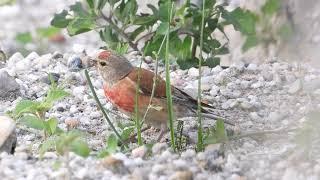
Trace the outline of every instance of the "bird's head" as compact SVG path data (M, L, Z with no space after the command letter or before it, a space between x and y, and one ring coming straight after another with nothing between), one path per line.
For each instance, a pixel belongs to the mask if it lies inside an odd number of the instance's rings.
M127 75L132 71L133 67L129 61L124 57L116 54L109 50L103 50L99 52L98 53L96 57L93 61L104 81L106 83L111 86L121 79L125 77Z

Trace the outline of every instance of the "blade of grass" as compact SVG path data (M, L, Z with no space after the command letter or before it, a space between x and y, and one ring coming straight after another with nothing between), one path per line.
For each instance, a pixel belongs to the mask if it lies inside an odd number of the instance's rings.
M93 86L89 75L87 69L84 70L86 78L88 82L88 84L95 100L98 105L98 106L102 112L109 125L112 129L123 145L124 143L124 142L121 137L121 136L118 132L108 116L103 107L97 96Z
M135 99L135 116L134 120L137 131L137 136L138 144L139 146L143 145L142 140L141 130L142 124L140 121L139 112L138 103L139 105L139 94L140 82L141 74L142 58L141 60L138 73L138 86L136 86Z
M151 95L149 102L148 107L145 113L144 114L142 121L142 123L143 123L145 119L148 112L152 106L151 107L152 101L153 97L154 99L155 89L157 84L158 68L158 58L163 46L167 36L165 35L163 39L159 49L157 53L156 55L155 53L156 59L155 67L154 74L155 74L153 80L152 90Z
M171 146L174 151L175 151L176 147L175 146L175 141L174 121L173 107L172 100L171 88L170 75L169 53L169 49L170 31L170 22L172 18L172 12L174 4L169 0L168 4L172 4L170 9L169 7L168 10L169 17L168 24L168 29L166 33L167 38L166 39L165 59L165 65L166 83L166 92L167 102L168 112L169 124L171 140Z
M203 133L202 122L202 118L201 109L202 111L201 102L202 102L201 97L201 83L202 67L201 69L203 58L202 54L203 46L203 37L204 25L205 7L205 0L202 0L202 17L201 22L200 41L200 46L199 69L198 88L198 106L197 111L198 121L197 126L198 124L198 135L197 150L199 151L203 151L204 147L203 146Z

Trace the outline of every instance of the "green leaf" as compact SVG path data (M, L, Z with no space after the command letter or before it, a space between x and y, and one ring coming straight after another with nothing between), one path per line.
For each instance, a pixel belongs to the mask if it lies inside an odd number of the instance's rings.
M136 14L138 8L136 0L129 0L125 5L125 6L122 13L124 17L126 17L131 16Z
M103 41L107 43L107 44L111 42L111 43L115 43L119 42L119 41L115 33L113 33L113 31L111 27L110 26L106 26L105 29L100 31L100 37Z
M76 18L72 20L67 27L68 34L71 36L72 36L86 32L90 31L95 28L95 24L92 18L88 17L74 17Z
M41 158L44 154L46 153L44 152L49 152L47 151L52 150L55 148L56 137L54 136L52 136L48 138L42 142L39 148L39 153Z
M182 44L180 48L179 57L179 59L186 59L191 58L191 54L192 42L192 38L190 36L186 36L188 37L185 37Z
M208 144L212 144L224 142L228 140L227 134L225 128L224 121L222 119L218 119L216 122L215 126L211 131L208 137L206 138L205 139L205 143Z
M44 101L45 103L50 105L51 107L53 104L53 103L64 98L70 94L68 93L67 92L62 89L64 88L57 87L54 85L53 84L50 88Z
M196 58L193 59L191 58L187 59L178 59L177 62L179 66L182 70L188 69L192 67L196 67L198 64L199 60Z
M248 36L247 35L246 40L242 47L242 51L245 52L251 48L252 47L256 46L258 44L258 40L256 36L254 35L250 35L252 36Z
M219 48L215 50L214 49L214 54L217 55L222 55L230 53L229 52L229 51L228 47L224 46L223 46Z
M277 12L280 8L280 1L278 0L267 0L265 4L262 6L261 10L264 14L268 15L271 15Z
M147 7L151 9L153 13L153 15L158 15L159 12L157 8L151 4L147 4Z
M55 12L54 17L51 21L50 24L55 27L59 28L63 28L67 27L69 23L71 20L72 19L67 19L66 16L68 15L68 11L66 10L64 10L60 13L56 13Z
M43 130L45 128L44 121L33 115L26 115L22 117L19 120L20 123L30 128L41 130Z
M206 0L205 3L205 9L211 9L209 10L213 9L214 5L216 4L216 0ZM203 3L201 6L202 8Z
M169 1L167 1L165 2L160 4L159 9L159 20L163 22L169 22L169 18L168 9L170 9L169 12L171 9L171 4L169 4ZM174 17L174 13L172 16Z
M105 5L108 0L98 0L97 10L98 8L98 10L102 10L103 9Z
M118 0L108 0L108 2L109 2L111 6L113 6L118 2L120 1Z
M79 138L78 138L73 141L72 142L70 146L71 151L80 156L84 157L88 157L90 153L90 150L88 144L83 140Z
M152 15L145 15L141 16L137 15L138 16L134 16L132 20L132 23L136 25L150 26L154 24L157 20L156 16Z
M107 142L107 146L108 152L112 154L113 153L115 153L118 148L118 141L117 137L113 134L111 134L108 138Z
M135 127L136 126L130 126L123 128L121 135L122 139L126 140L127 139L129 138L132 133L133 131L134 133Z
M94 0L86 0L87 4L89 5L90 9L94 9L95 8L94 5Z
M16 106L13 112L14 115L18 117L22 114L25 113L32 113L36 112L37 106L38 108L41 104L39 102L28 100L21 100Z
M103 158L110 155L110 153L107 149L103 149L99 151L97 155L98 158Z
M214 19L209 19L208 22L208 27L211 31L212 32L217 28L218 22L218 18L212 18Z
M71 36L79 34L90 31L91 30L95 27L95 22L93 17L83 8L81 3L80 2L76 2L75 4L70 6L70 10L74 12L74 19L72 19L69 23L67 27L68 33Z
M145 26L141 26L137 28L131 33L130 32L130 37L128 37L132 40L135 40L137 36L143 32L144 32L145 28Z
M169 26L167 22L162 22L157 29L157 32L155 32L159 35L165 35L167 33Z
M26 44L32 42L33 39L31 33L29 32L25 32L23 33L18 33L15 38L17 42L18 41L19 43Z
M55 118L52 118L48 119L48 120L44 122L45 128L46 126L46 131L50 133L48 134L55 134L56 130L57 130L58 120Z
M209 57L211 58L207 58L204 63L204 65L209 67L212 68L216 66L220 65L220 58L216 57Z
M51 27L47 27L45 28L39 28L36 30L38 35L39 36L43 38L48 38L53 36L59 33L60 31L60 29L59 28Z
M222 10L222 17L229 23L233 25L235 30L242 32L244 34L248 35L255 34L256 15L251 12L247 10L244 10L240 8L237 8L231 12L225 11L227 10Z

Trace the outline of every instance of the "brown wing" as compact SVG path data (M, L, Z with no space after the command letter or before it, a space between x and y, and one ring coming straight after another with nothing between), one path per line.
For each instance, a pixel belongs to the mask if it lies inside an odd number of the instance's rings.
M192 109L196 109L197 107L197 100L181 90L171 85L173 101L178 104L185 105L183 106L188 106ZM152 91L153 83L154 73L148 70L141 68L140 73L140 90L146 95L151 95ZM166 85L164 80L159 76L157 78L157 83L155 91L154 97L162 98L166 98ZM138 83L139 72L139 68L135 68L134 70L129 73L127 77L128 77L133 81L137 83ZM202 103L202 106L208 108L214 108L206 103ZM203 111L205 111L204 108Z
M143 93L147 95L151 95L153 86L154 77L154 73L148 70L141 68L139 73L139 68L135 68L134 70L129 73L127 77L138 84L139 84L140 89ZM154 96L155 97L161 97L165 98L166 96L166 87L165 82L159 75L157 78L155 91ZM138 80L139 76L140 76L140 81Z

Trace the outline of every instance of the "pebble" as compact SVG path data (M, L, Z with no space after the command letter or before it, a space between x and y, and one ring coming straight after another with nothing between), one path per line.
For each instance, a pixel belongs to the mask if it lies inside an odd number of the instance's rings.
M157 143L153 145L152 150L153 155L158 155L162 153L162 152L168 148L168 145L165 143Z
M297 79L296 81L289 85L288 93L291 94L295 94L301 90L302 88L302 83L300 79Z
M256 71L258 68L259 67L255 64L250 63L247 67L247 70L252 71Z
M16 146L17 141L16 132L16 128L14 120L6 116L0 116L0 153L2 152L13 153Z
M68 60L67 65L70 71L75 72L79 71L83 68L82 63L82 61L80 57L76 56L71 56Z
M11 56L7 62L7 66L10 68L16 67L15 66L15 64L19 61L23 60L24 58L21 53L17 52L15 53Z
M191 171L187 170L183 171L178 171L174 173L174 174L169 177L169 180L193 180L193 173Z
M20 90L20 86L15 80L15 78L10 76L5 70L1 69L0 72L0 100L8 100L12 101L18 97L21 93Z
M40 57L39 56L36 52L31 52L25 59L31 60L31 61L36 59Z
M199 70L196 68L193 67L188 70L188 75L192 77L198 77L199 75Z
M144 158L146 155L148 150L146 146L140 146L140 147L133 149L131 155L132 153L132 157L136 158L141 157L139 158Z
M36 68L41 69L48 67L51 63L52 54L50 53L48 54L46 54L39 57L34 60L34 61L36 64Z
M60 74L56 73L48 73L46 76L41 78L41 81L47 84L51 85L52 82L56 83L58 82L60 78Z

